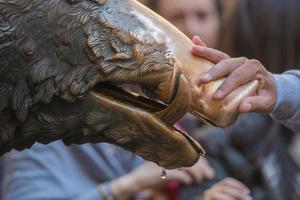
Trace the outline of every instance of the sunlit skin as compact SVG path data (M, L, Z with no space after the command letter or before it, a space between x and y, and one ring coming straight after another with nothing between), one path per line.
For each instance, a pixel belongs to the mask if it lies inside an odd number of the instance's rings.
M216 48L218 43L218 35L220 23L220 17L214 0L161 0L157 0L157 12L172 23L189 37L191 38L195 35L199 35L208 46Z

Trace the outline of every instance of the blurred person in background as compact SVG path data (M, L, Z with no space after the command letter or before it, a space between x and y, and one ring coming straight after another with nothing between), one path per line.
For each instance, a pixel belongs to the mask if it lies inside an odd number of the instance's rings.
M61 142L54 142L48 145L36 144L30 149L21 152L13 151L4 155L3 160L4 165L2 189L2 200L39 200L52 199L63 200L67 199L74 200L102 200L115 199L122 200L138 198L140 192L144 190L155 190L156 187L162 187L168 182L172 180L178 181L182 184L191 184L196 182L200 182L204 179L213 177L213 171L205 160L201 159L192 168L185 168L181 170L168 170L166 179L161 179L161 168L154 164L149 162L145 162L139 157L114 145L104 143L96 144L74 145L67 147ZM140 196L146 196L142 192Z
M218 47L218 38L222 15L223 11L221 2L218 0L171 0L173 1L165 0L149 0L148 3L150 7L178 28L190 38L191 38L195 35L199 35L203 40L207 44L211 47L216 48Z
M205 190L223 177L232 176L243 182L251 189L254 199L261 200L295 200L300 199L300 169L299 160L300 156L299 143L299 139L295 139L295 133L272 119L266 114L243 114L235 125L226 129L217 129L207 130L207 135L199 134L199 139L207 149L210 165L215 167L215 180L199 185L187 188L181 195L182 199L190 199L196 196L201 196L205 199L220 199L215 194L213 189ZM221 89L228 90L229 80L238 79L243 82L251 80L251 69L264 69L263 65L267 66L267 70L273 73L281 73L290 69L299 69L300 63L300 27L298 22L300 18L300 2L296 0L244 0L239 2L231 19L223 31L224 35L221 47L231 55L235 57L244 56L260 60L262 64L256 60L249 60L244 57L231 59L226 54L207 47L199 38L195 37L194 42L197 46L193 49L193 53L211 60L218 64L208 73L220 75L222 70L228 70L229 76ZM285 107L279 114L285 114L287 118L297 115L297 109ZM285 76L284 81L288 82L297 79L297 71L289 71ZM289 101L293 101L294 96L299 95L299 91L295 90L285 94L291 95ZM267 106L263 109L270 111L274 109ZM283 87L282 90L288 91L292 88ZM257 79L263 81L259 84L264 84L263 79ZM250 78L244 80L240 77ZM235 76L231 76L235 70ZM267 89L263 87L258 90ZM271 99L268 103L272 103Z

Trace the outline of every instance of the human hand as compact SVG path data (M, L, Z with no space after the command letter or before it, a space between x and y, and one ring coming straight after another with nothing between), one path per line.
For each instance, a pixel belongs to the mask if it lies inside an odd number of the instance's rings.
M244 57L236 58L231 58L226 54L222 52L208 47L203 43L199 37L196 36L192 39L195 45L192 50L192 54L205 58L217 64L204 74L200 79L199 84L204 84L221 78L226 77L224 82L218 89L214 95L214 99L223 99L234 90L238 87L249 82L253 80L258 80L259 86L257 91L256 96L246 97L241 103L239 107L239 112L265 112L267 113L272 111L275 105L276 101L276 86L275 81L272 74L266 70L264 66L257 60L253 59L248 59Z
M138 187L147 188L156 187L156 186L165 184L166 182L175 180L187 185L195 182L198 183L205 179L212 179L214 176L214 170L210 166L208 162L205 158L201 157L195 165L189 168L182 168L181 170L177 169L173 170L167 170L167 175L165 179L161 178L161 174L162 168L158 166L151 162L146 163L136 169L131 173L129 175L133 181Z
M243 184L240 182L234 179L230 178L227 178L216 184L209 189L204 192L204 200L252 200L249 189Z
M169 199L167 195L164 191L160 189L155 189L155 188L153 189L147 189L142 191L137 195L138 197L138 199L149 200L167 200Z
M114 194L119 197L129 197L134 194L140 191L151 188L155 188L160 187L164 185L169 181L175 180L187 185L195 182L199 183L204 179L212 179L214 176L214 172L205 158L201 157L195 165L189 168L183 168L180 170L174 169L176 170L167 170L167 176L164 180L161 177L162 168L158 166L151 162L147 162L134 170L130 173L112 182L112 190Z

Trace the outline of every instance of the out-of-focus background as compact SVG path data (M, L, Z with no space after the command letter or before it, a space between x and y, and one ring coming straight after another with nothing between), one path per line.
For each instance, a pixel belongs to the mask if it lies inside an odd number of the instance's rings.
M206 156L198 161L193 167L180 170L168 170L166 180L160 177L161 169L154 164L145 161L133 154L110 144L87 144L79 146L74 145L67 147L60 142L55 142L45 146L38 144L34 145L31 149L20 152L14 151L7 154L1 158L1 199L8 200L63 200L67 199L78 200L111 200L115 199L166 200L300 200L300 135L289 130L271 119L267 114L244 114L233 126L223 129L209 126L189 115L185 116L177 125L182 129L186 130L203 145L207 152ZM219 49L234 57L244 56L260 60L272 73L279 73L292 68L298 68L300 63L300 0L143 0L142 2L176 26L190 38L196 35L200 37L208 47Z

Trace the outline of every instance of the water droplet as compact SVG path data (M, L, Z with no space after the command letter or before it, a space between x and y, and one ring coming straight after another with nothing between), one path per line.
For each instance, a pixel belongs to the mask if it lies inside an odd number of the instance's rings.
M166 168L164 166L162 169L161 177L162 179L166 179L167 177Z

